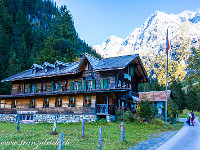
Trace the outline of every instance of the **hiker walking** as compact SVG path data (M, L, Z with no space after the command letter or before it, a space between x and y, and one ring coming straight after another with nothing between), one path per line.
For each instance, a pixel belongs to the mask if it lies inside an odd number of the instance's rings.
M194 126L194 123L193 122L195 117L193 111L191 113L191 118L192 126Z
M187 117L188 121L188 125L190 126L190 113L188 111Z

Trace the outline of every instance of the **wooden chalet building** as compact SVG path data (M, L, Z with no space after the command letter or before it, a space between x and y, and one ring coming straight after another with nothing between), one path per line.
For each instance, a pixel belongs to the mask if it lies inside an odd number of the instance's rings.
M21 114L22 121L45 122L52 122L54 114L59 114L60 122L79 122L83 117L90 121L95 120L97 116L109 118L113 115L115 115L116 110L119 109L135 111L135 101L139 99L138 88L139 83L149 82L149 79L138 54L107 58L100 60L86 53L81 55L78 62L70 63L70 64L57 61L53 64L45 62L42 66L35 64L32 65L31 69L27 70L3 80L1 82L12 81L12 88L11 95L0 95L0 121L14 121L17 114ZM14 118L11 120L7 119L9 118Z

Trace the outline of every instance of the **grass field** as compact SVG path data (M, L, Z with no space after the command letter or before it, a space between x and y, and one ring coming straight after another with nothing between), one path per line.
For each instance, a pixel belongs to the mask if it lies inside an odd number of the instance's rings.
M181 128L182 124L175 126L161 122L160 120L155 123L148 124L136 122L129 123L125 123L126 130L125 133L125 142L121 142L120 126L119 128L120 123L95 123L89 122L85 124L85 137L82 139L81 134L82 123L75 123L57 124L57 131L58 135L50 135L53 128L53 124L44 123L36 124L29 124L31 125L21 124L20 127L20 132L17 132L17 124L0 122L0 149L49 149L49 150L58 148L59 133L62 132L64 133L63 145L63 149L98 149L99 135L99 130L100 125L102 128L102 149L126 149L133 146L138 143L147 139L148 139L149 135L156 134L163 132L175 130L179 130Z

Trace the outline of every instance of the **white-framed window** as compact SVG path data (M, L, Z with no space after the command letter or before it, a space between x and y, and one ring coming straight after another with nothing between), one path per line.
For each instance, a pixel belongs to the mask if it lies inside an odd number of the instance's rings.
M88 83L87 88L88 86L88 90L92 90L92 80L88 80L87 85Z
M31 99L30 102L30 108L35 108L35 99Z
M16 98L15 100L12 100L12 103L11 108L16 108L17 102Z
M69 107L75 107L76 105L76 97L70 97L69 100Z
M49 107L49 99L48 98L44 98L43 105L43 107Z
M46 92L46 83L43 83L42 86L42 91L45 92Z
M29 114L25 115L22 115L22 121L33 120L33 115L27 115Z
M22 94L23 92L23 85L21 83L19 86L19 94Z
M91 106L91 97L89 96L85 96L84 99L83 106Z
M62 107L62 98L60 97L61 98L56 98L55 107Z
M76 81L74 83L74 90L78 90L79 83L80 82Z

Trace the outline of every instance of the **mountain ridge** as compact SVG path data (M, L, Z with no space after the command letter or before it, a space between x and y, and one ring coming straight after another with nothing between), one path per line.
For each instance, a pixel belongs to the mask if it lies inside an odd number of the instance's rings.
M113 36L114 38L109 37L107 41L102 43L102 45L97 45L93 46L97 53L104 57L109 57L125 55L134 54L139 54L150 77L156 77L160 76L160 81L164 82L164 75L161 76L161 73L159 73L163 68L158 69L153 66L158 62L155 61L163 61L158 63L164 64L165 56L166 56L165 52L166 46L166 32L168 28L169 33L168 35L171 49L169 51L169 58L172 63L178 67L175 68L176 74L173 75L183 79L186 74L187 59L191 53L191 48L199 48L200 42L200 12L195 12L187 10L177 14L167 14L163 12L157 11L150 16L140 27L135 29L124 39ZM151 72L155 72L152 75ZM177 70L179 71L177 75Z

